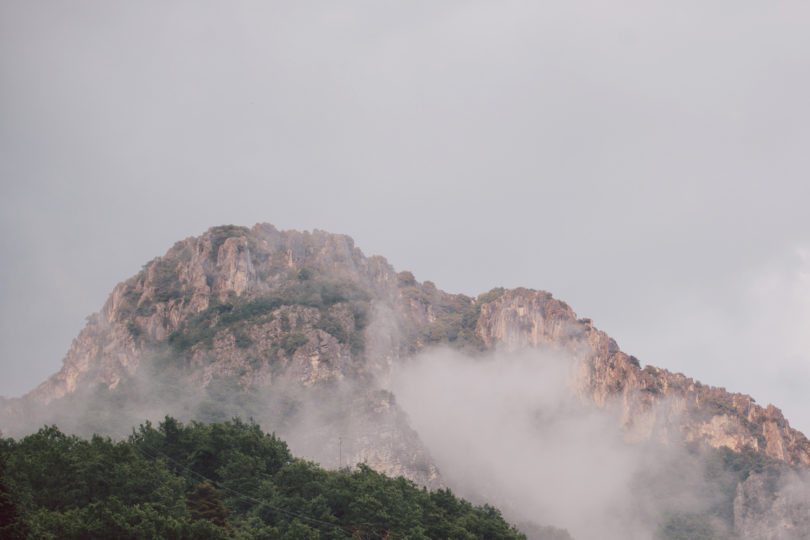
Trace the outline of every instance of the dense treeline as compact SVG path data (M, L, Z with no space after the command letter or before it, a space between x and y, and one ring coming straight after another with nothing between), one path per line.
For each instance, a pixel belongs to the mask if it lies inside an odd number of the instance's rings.
M168 416L157 428L148 422L133 433L126 442L95 436L89 440L66 435L53 425L19 440L0 439L0 538L267 538L298 539L379 538L516 539L525 537L504 521L499 511L489 506L477 507L457 497L449 490L428 491L403 478L391 479L361 465L357 470L327 471L310 462L294 458L283 441L263 432L258 425L237 420L210 424L195 423L183 424Z

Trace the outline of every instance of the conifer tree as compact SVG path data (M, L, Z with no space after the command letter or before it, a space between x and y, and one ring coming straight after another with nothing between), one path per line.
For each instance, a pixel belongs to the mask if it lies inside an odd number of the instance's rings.
M228 528L227 519L229 512L227 508L223 503L216 489L210 484L206 482L198 485L194 491L187 496L186 503L192 518L195 521L203 519L208 520L221 527Z

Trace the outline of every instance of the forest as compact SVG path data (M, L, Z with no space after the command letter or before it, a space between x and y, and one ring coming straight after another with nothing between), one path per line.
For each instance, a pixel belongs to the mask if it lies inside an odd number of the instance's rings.
M5 539L28 538L48 539L245 538L270 539L430 539L525 539L524 535L505 521L498 510L490 506L476 506L454 495L449 488L429 491L402 477L391 479L362 464L332 472L293 456L284 441L263 431L258 424L237 419L219 423L181 422L168 416L156 427L148 421L132 431L127 440L119 441L97 435L87 439L63 433L57 426L48 426L18 440L10 438L0 439L0 537Z

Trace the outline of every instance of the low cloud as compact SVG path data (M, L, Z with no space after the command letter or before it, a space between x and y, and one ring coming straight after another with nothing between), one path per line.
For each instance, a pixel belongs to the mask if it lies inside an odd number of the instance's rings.
M471 358L450 350L436 350L423 354L395 371L391 387L436 461L445 482L467 498L500 506L510 520L563 527L579 540L650 539L667 515L676 512L700 512L712 502L695 495L703 479L701 466L681 448L625 443L615 414L575 399L571 386L575 361L555 352L532 350L515 353L496 353L483 358Z

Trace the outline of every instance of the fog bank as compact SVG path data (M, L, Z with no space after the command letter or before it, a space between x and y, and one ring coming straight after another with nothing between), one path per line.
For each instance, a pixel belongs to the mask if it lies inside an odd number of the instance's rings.
M607 411L579 402L571 390L574 361L554 352L533 350L516 353L496 353L483 358L471 358L450 350L431 350L396 370L392 380L392 389L434 458L445 482L460 494L478 502L488 502L501 508L509 520L547 524L567 529L577 540L650 539L666 514L674 512L698 512L711 501L695 499L703 473L682 449L625 444L617 418Z

